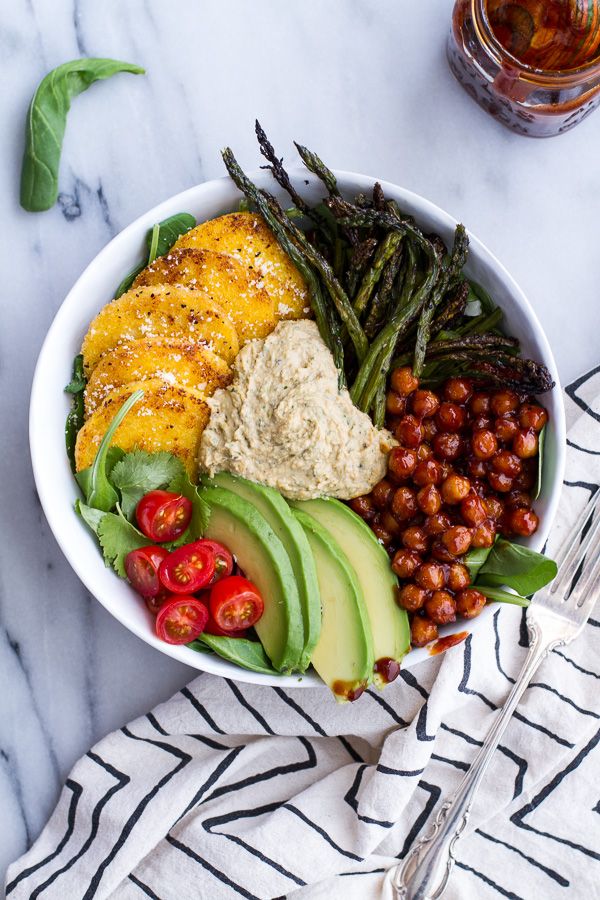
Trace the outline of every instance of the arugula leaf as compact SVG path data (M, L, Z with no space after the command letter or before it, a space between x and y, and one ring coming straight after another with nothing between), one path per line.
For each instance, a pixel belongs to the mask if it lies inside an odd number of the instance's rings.
M73 98L85 91L96 81L106 79L120 72L144 74L145 70L136 65L116 60L99 58L89 58L72 60L57 67L47 74L37 87L29 108L26 124L26 139L21 176L20 204L27 211L42 211L52 208L58 195L58 178L60 159L68 112Z
M533 594L554 579L557 573L557 566L554 561L524 546L510 542L504 539L499 539L492 548L487 559L479 571L477 586L508 586L524 597Z
M136 277L150 264L158 257L167 253L179 237L184 234L196 225L196 219L189 213L178 213L154 225L146 234L146 243L148 252L146 260L135 266L124 278L119 285L115 293L115 300L131 287Z
M153 453L137 450L123 455L110 473L110 479L113 485L121 494L121 507L126 518L131 519L138 502L147 492L158 489L166 489L174 479L183 474L183 465L177 457L165 451Z
M546 434L546 426L544 426L539 434L538 443L538 463L536 487L535 487L532 499L538 499L541 493L542 487L543 471L544 453Z
M126 519L118 506L116 513L102 511L84 504L80 501L76 501L76 510L86 523L97 536L103 552L105 563L108 567L112 566L120 577L126 578L124 563L125 558L129 552L143 546L148 546L153 543L148 539Z
M113 445L108 448L105 465L107 476L111 479L112 470L116 464L125 454L121 448ZM90 490L90 482L92 470L92 465L88 468L75 473L76 480L83 494L87 497Z
M83 356L80 354L74 357L71 382L65 387L65 391L72 394L72 404L65 423L65 443L72 470L75 471L75 448L77 436L84 422L84 391L86 384L83 366Z
M469 551L464 558L464 563L468 568L471 578L471 583L475 582L482 567L488 558L492 548L474 548Z
M197 650L203 649L199 644L208 647L221 657L246 669L257 672L268 674L280 674L273 668L260 643L242 638L237 638L211 635L207 633L202 633L197 640L187 645L192 649Z
M144 394L143 390L136 390L123 404L112 420L100 443L93 463L89 470L84 470L86 474L78 473L78 482L85 491L86 504L107 512L116 506L119 500L118 494L109 480L107 460L108 454L112 440L120 424L132 407Z
M512 593L496 588L485 585L480 585L476 585L477 589L489 599L494 601L507 603L524 607L528 607L530 604L530 600L517 594Z

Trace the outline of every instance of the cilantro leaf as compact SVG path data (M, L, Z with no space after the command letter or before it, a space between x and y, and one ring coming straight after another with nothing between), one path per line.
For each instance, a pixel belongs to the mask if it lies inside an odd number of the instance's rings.
M126 519L119 508L117 513L101 511L77 501L76 510L97 536L103 551L106 566L112 566L121 578L126 578L124 563L125 558L129 552L143 546L148 546L152 543Z
M153 453L142 451L133 451L124 455L111 471L110 476L111 482L119 491L121 495L121 507L126 518L130 520L139 501L146 493L152 490L170 488L171 482L185 474L181 461L173 455L165 451Z
M125 558L129 552L143 546L148 546L153 543L140 532L120 513L107 513L99 522L97 533L103 551L106 564L111 565L122 578L126 578L124 563Z

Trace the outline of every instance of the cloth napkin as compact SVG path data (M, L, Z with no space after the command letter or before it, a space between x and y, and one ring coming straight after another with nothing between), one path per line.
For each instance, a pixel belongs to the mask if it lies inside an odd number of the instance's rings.
M354 705L338 706L326 690L259 687L202 675L167 702L101 741L74 766L50 821L30 850L9 868L6 889L9 900L143 900L178 900L291 897L295 900L392 898L389 870L428 829L442 801L457 788L508 693L526 654L527 634L522 609L498 605L486 627L449 652L404 672L383 694L371 689ZM549 655L526 692L481 787L468 828L456 848L457 861L445 896L452 899L510 898L600 898L600 703L600 618L592 618L577 643ZM558 546L580 508L600 483L600 366L566 389L569 432L567 473L561 511L548 548L550 554Z

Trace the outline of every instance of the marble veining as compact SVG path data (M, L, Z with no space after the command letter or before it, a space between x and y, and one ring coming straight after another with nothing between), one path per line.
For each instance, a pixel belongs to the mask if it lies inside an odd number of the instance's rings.
M597 211L600 200L600 112L566 135L547 141L532 141L508 133L471 102L450 76L443 53L452 0L416 4L395 0L237 0L168 4L153 0L15 0L6 9L0 29L0 68L2 79L0 163L0 271L4 272L0 318L0 403L2 412L0 586L0 883L6 865L35 838L54 805L63 779L77 757L102 735L165 698L192 677L192 671L147 647L110 618L71 572L48 529L34 491L27 442L28 395L36 357L51 320L71 284L104 244L141 212L190 185L224 173L218 150L230 143L243 164L251 168L260 163L253 136L253 119L259 116L276 147L291 160L293 137L316 149L334 167L379 175L423 194L463 220L494 251L525 289L550 338L564 382L598 362L598 288ZM46 214L26 214L17 203L24 116L33 90L48 69L68 59L85 54L126 59L146 66L146 77L123 75L93 87L74 102L65 139L59 202Z

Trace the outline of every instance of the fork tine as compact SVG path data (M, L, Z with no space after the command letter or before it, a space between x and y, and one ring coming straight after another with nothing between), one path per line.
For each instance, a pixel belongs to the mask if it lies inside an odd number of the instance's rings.
M578 563L584 557L600 526L600 516L591 526L582 542L581 537L586 524L600 507L600 489L590 499L576 522L564 547L557 555L557 563L559 570L559 574L550 587L550 594L556 593L559 589L564 588L566 582L572 578L575 573Z
M586 567L582 572L577 582L570 591L566 594L565 599L573 603L579 608L585 605L586 601L598 597L597 591L600 586L600 515L594 529L595 533L595 539L588 542L586 537L587 546L578 557L577 566L573 567L572 578L576 573L577 569L585 559Z

